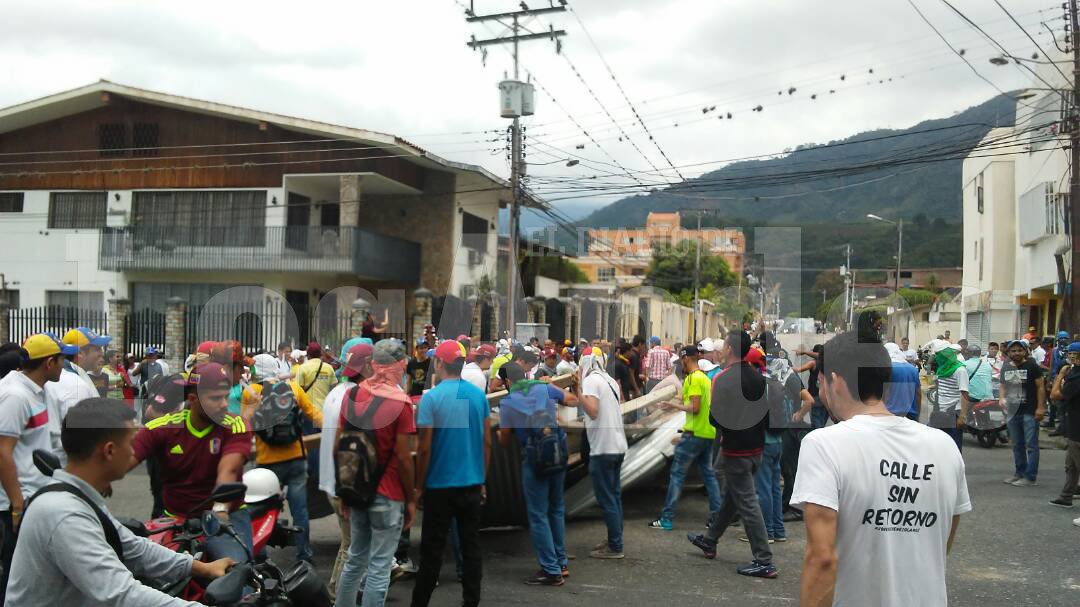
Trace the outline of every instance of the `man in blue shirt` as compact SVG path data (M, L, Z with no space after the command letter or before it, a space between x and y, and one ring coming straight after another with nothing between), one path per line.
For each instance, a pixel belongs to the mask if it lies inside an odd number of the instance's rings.
M539 433L551 430L549 424L556 424L558 419L557 405L577 405L577 397L541 380L526 380L524 371L516 365L503 365L499 372L510 393L499 402L499 444L505 448L509 447L512 435L518 439L525 455L522 460L522 485L527 511L531 537L541 570L525 580L530 585L562 586L568 563L565 548L565 508L563 493L566 469L542 474L536 470L529 456L530 438ZM565 450L565 433L556 426L556 432Z
M489 408L484 392L459 377L465 362L465 350L457 341L447 341L435 348L435 371L441 381L422 397L417 414L419 438L417 479L420 490L418 500L424 511L421 545L421 561L411 601L412 607L426 607L437 584L451 518L456 518L459 527L464 563L462 581L463 606L478 606L480 599L482 571L479 529L481 509L485 496L484 484L490 453Z
M885 348L891 360L892 371L890 379L886 385L886 393L885 404L888 410L895 415L903 416L918 422L922 399L922 392L918 369L907 361L904 352L897 344L890 342L885 344Z

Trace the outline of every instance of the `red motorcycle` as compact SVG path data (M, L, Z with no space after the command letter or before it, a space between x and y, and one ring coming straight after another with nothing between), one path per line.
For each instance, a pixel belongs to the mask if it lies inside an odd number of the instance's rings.
M280 547L294 545L299 530L280 518L285 496L280 491L252 494L245 483L226 483L216 487L208 498L186 515L153 519L144 523L130 518L117 518L118 522L137 536L146 538L173 551L187 553L200 560L207 560L206 547L209 538L227 534L242 546L247 554L247 562L238 564L225 576L208 584L194 578L184 578L169 584L140 578L140 582L171 596L211 605L252 605L268 607L289 607L293 605L328 607L332 604L329 594L311 564L300 561L287 571L280 570L267 556L267 546ZM243 498L251 514L254 550L248 550L247 545L233 527L206 509L216 502L229 503ZM33 453L34 465L48 477L60 466L58 459L50 452L38 450ZM277 478L272 471L257 468L245 474L245 480L251 479L265 487L269 478L260 478L270 475L276 488Z

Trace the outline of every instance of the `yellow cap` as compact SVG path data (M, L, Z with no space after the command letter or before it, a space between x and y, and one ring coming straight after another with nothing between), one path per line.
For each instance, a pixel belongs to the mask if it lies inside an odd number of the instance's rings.
M23 342L22 347L27 351L30 360L45 358L61 354L61 345L54 337L44 334L35 334L28 338Z

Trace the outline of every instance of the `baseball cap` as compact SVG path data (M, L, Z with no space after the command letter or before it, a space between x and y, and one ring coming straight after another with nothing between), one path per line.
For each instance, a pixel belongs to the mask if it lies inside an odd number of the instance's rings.
M373 355L374 348L370 345L361 343L350 348L346 354L344 367L341 374L347 377L354 377L359 375Z
M1006 342L1005 349L1007 350L1015 345L1020 345L1026 350L1030 349L1030 345L1027 340L1021 339L1016 339Z
M298 349L294 349L290 354L290 358L295 361L297 361L306 355L304 351Z
M466 354L463 346L458 341L444 341L435 349L434 356L444 363L451 363L460 358L464 358Z
M1080 353L1080 341L1075 341L1070 343L1068 347L1067 351L1071 353L1074 352Z
M214 341L204 341L199 344L196 350L197 353L201 353L209 355L213 353L214 350L218 343Z
M689 345L682 348L679 353L679 357L686 356L695 357L699 355L701 352L697 346Z
M1067 339L1070 337L1068 332L1066 331L1059 331L1056 336L1059 339Z
M186 385L191 386L198 386L201 388L231 388L232 384L231 377L231 373L221 364L214 362L210 362L196 366L194 370L187 375L186 381Z
M76 346L80 348L87 346L94 346L103 347L107 345L112 341L111 337L99 335L89 328L83 327L79 327L68 331L64 336L62 341L67 344Z
M315 341L311 341L307 346L307 355L310 357L317 357L321 356L321 345Z
M373 362L382 365L389 365L405 359L407 354L403 343L395 339L383 339L374 345L372 353Z
M22 348L26 350L30 360L40 359L62 354L62 345L54 336L47 334L35 334L26 339L22 344Z
M60 353L65 356L72 356L79 353L79 346L64 343L56 334L47 331L42 333L60 344Z
M260 381L272 379L284 379L288 377L289 373L281 373L277 364L277 360L272 354L264 353L255 355L253 369L255 377Z
M699 369L703 372L707 373L711 371L717 367L717 365L707 359L699 359L697 362Z
M712 339L707 337L700 341L697 345L698 350L702 352L713 352L715 349L715 345Z
M460 342L465 341L469 341L470 337L464 334L460 334L456 337L456 341Z
M166 376L162 375L151 379L147 386L147 399L158 413L167 413L175 411L184 401L184 387L188 382L183 374L177 373Z
M497 355L497 351L495 347L489 344L482 344L476 348L475 353L478 356L484 356L489 358L493 358Z
M547 348L542 351L542 358L546 359L550 357L553 358L557 357L557 354L554 349Z
M145 351L145 355L149 356L150 355L158 355L161 353L155 347L151 346L147 347Z
M651 344L656 345L660 345L661 341L659 337L657 336L652 336L649 340Z

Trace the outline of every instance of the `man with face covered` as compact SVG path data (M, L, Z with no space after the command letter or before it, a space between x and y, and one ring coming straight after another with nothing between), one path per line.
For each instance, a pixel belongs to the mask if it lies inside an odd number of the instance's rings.
M231 373L219 363L205 363L196 367L184 381L183 395L186 408L150 421L135 437L132 469L149 456L157 456L161 466L162 494L167 515L186 516L210 495L216 485L240 481L244 465L251 451L252 435L242 418L227 414L229 393L232 386ZM244 509L233 509L233 504L215 503L211 510L224 522L230 522L250 550L252 533L250 514ZM229 535L223 534L209 539L206 549L213 559L229 557L238 562L246 562L247 556L244 549Z

